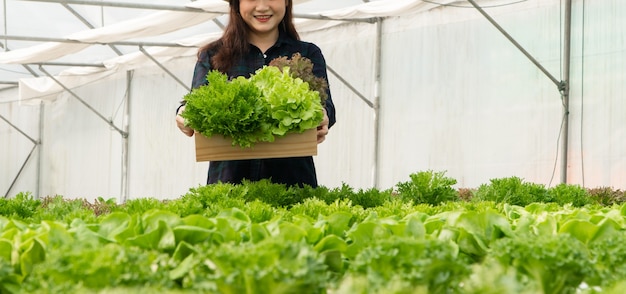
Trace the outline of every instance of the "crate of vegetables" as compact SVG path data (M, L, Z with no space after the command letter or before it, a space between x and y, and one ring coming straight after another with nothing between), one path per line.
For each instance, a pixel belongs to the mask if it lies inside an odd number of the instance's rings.
M323 107L327 85L312 75L312 66L309 60L296 55L290 59L282 58L274 60L270 65L262 67L248 78L240 77L229 80L226 75L217 71L210 71L207 75L208 84L195 89L185 96L186 108L182 115L187 125L195 130L196 161L206 161L294 157L317 155L317 142L316 129L323 119Z

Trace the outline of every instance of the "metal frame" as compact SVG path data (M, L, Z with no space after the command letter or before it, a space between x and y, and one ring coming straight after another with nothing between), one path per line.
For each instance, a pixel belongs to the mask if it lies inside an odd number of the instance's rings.
M329 65L327 70L343 83L374 111L374 148L372 172L372 181L374 186L379 187L380 179L378 168L380 164L380 146L379 142L380 132L380 102L382 90L381 79L383 18L351 19L334 19L320 15L310 14L294 14L295 18L351 22L374 23L376 27L376 33L374 97L370 100L362 94ZM571 27L571 0L566 0L565 37L566 41L564 53L564 80L560 81L553 76L473 0L467 0L477 10L558 87L563 103L563 133L561 182L567 183L567 159L568 137L569 103L569 71ZM106 7L145 9L222 14L224 12L214 11L207 11L181 6L161 5L102 1L66 0L19 0L23 1L55 3L62 5L83 22L88 28L95 28L89 22L76 11L69 6L70 4ZM82 99L44 69L42 65L55 66L104 66L100 64L91 64L48 62L34 63L39 66L39 69L113 128L121 135L124 141L123 153L121 198L126 201L128 191L128 125L122 126L122 129L114 125L112 121L105 118ZM126 41L105 43L118 55L123 54L114 46L137 46L140 51L186 89L191 89L144 49L144 46L175 47L190 47L174 43L162 42L136 42ZM84 42L59 38L51 38L16 36L9 36L5 34L3 38L7 40L40 41L44 42L48 41L57 42L95 44L101 44L96 42ZM35 144L25 161L5 196L7 196L37 146L41 146L41 141L32 139L5 118L0 116L5 121L15 128ZM130 95L128 91L125 98L126 107L123 120L127 123L130 112ZM127 89L131 88L132 74L127 71ZM28 64L22 64L33 76L38 77L37 73L30 68ZM218 21L213 20L221 28L225 27ZM43 105L39 115L43 116ZM5 84L12 84L12 82L1 82ZM41 125L40 131L44 129Z

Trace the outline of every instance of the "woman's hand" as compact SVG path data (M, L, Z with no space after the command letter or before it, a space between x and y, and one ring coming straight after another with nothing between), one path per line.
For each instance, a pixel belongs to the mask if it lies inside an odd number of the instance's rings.
M323 120L317 128L317 144L322 143L325 139L325 138L329 131L329 120L326 109L324 108L323 107L324 118Z
M186 135L190 137L194 135L194 130L189 127L185 125L185 121L183 117L180 114L184 111L185 107L184 105L180 107L176 116L176 123L179 129ZM318 132L318 141L319 139L319 130Z

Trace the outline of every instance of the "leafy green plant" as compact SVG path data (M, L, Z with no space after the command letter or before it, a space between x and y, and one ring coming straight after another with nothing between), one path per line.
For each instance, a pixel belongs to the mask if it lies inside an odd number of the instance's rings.
M536 202L552 202L547 192L547 190L543 185L525 182L520 177L508 177L510 178L491 179L489 184L484 184L480 186L474 194L473 201L493 201L499 203L508 203L508 204L524 206Z
M245 212L249 217L252 223L260 223L264 222L269 221L273 218L278 215L278 209L271 205L259 200L254 200L256 201L246 202L244 209Z
M46 262L35 266L32 273L24 280L21 286L22 293L34 293L46 289L52 293L75 293L77 285L93 292L96 290L122 286L137 286L167 288L174 288L174 282L170 280L168 274L167 255L153 251L149 251L134 247L129 247L111 243L103 246L94 247L88 244L73 242L57 248L50 248Z
M269 63L270 66L274 66L278 68L282 71L288 67L290 75L295 78L299 78L308 83L310 89L318 92L323 106L328 98L327 92L328 84L324 78L318 77L313 74L313 64L309 59L302 57L300 53L295 53L290 59L285 56L274 59Z
M445 176L445 172L435 172L430 170L411 174L410 177L410 181L398 183L396 186L400 197L406 200L413 201L415 204L424 203L432 205L437 205L443 202L450 201L458 201L458 193L452 186L456 184L457 180Z
M626 281L626 246L623 245L626 243L626 234L619 232L620 233L615 233L609 238L590 243L589 248L591 256L594 261L594 268L597 270L586 280L590 284L605 287L610 286L615 283L622 281Z
M240 293L244 294L267 293L324 293L328 278L327 267L322 256L303 243L274 239L266 239L256 243L243 243L239 245L225 244L217 248L200 248L198 253L189 257L192 265L187 268L183 280L183 287L192 289L207 290L211 293Z
M258 181L252 181L244 180L242 183L245 188L242 195L244 200L247 201L259 200L276 207L288 207L303 200L299 197L303 194L297 194L294 192L300 188L294 187L288 187L284 184L273 183L267 179L263 179Z
M409 214L418 210L411 201L405 201L399 197L393 197L391 200L384 203L380 206L369 208L368 211L376 213L377 215L381 217L396 216L402 218ZM427 206L431 207L430 205Z
M519 279L528 281L536 284L542 293L574 293L587 276L593 274L594 270L590 254L584 244L567 234L549 235L544 234L540 236L528 236L513 238L505 238L497 240L493 245L491 251L494 257L506 267L513 267L520 275Z
M594 293L619 293L626 276L626 219L626 205L606 207L595 205L575 206L571 200L585 195L578 186L558 186L549 193L541 186L526 185L519 180L501 180L484 192L501 191L534 199L541 194L544 200L523 206L491 201L448 201L434 205L425 202L416 204L412 195L372 189L356 190L345 184L336 188L287 187L267 181L200 186L178 199L166 200L139 198L119 205L113 200L96 199L93 204L81 199L65 199L59 196L34 201L28 198L6 199L7 216L0 216L0 293L119 293L134 292L167 293L351 293ZM447 191L453 179L433 181L433 172L406 184L404 193Z
M339 212L344 212L352 215L355 220L363 218L364 211L361 207L353 206L349 199L337 200L333 203L329 204L316 198L308 198L285 211L285 215L286 219L290 219L299 215L304 215L316 219Z
M323 119L323 112L320 100L319 92L311 90L308 83L299 78L294 78L290 73L290 67L285 67L281 70L273 66L266 66L256 71L250 78L250 81L259 88L262 94L261 98L269 103L269 113L272 119L270 122L272 135L282 136L289 132L293 132L300 133L310 129L316 128Z
M130 214L142 214L150 210L155 209L162 209L167 205L163 201L153 198L137 198L128 200L123 204L112 210L115 211L121 211L126 212Z
M76 219L80 219L91 222L95 220L97 216L92 209L90 209L86 200L82 199L66 199L59 195L54 196L49 196L42 199L41 206L32 217L34 220L55 220L62 221L68 224Z
M488 210L479 212L475 211L449 210L451 211L444 212L430 216L425 222L425 227L427 231L432 231L439 239L452 240L458 245L460 252L477 262L481 261L488 255L489 249L492 243L504 237L513 235L509 221L501 214L492 210Z
M610 206L616 204L621 204L626 202L626 191L622 191L618 189L617 190L610 187L599 187L597 188L589 189L588 192L591 198L595 200L598 203L605 206Z
M459 198L464 201L471 201L471 200L473 197L476 189L468 188L459 188L458 190Z
M578 185L565 184L563 183L547 190L548 197L553 201L561 205L571 204L576 207L581 207L585 205L593 203L590 195L586 189Z
M18 193L15 197L8 199L0 198L0 215L22 219L26 219L32 217L36 212L41 205L41 201L33 198L32 194L29 191L24 193Z
M360 189L357 191L350 194L347 194L354 205L359 205L365 208L370 208L380 206L391 199L391 190L381 190L374 188L368 189Z
M331 189L325 189L325 193L321 194L317 193L315 195L318 199L322 200L328 204L334 203L338 200L342 200L343 199L348 198L354 193L354 189L346 183L342 183L342 185Z
M229 81L227 75L215 70L207 74L208 85L198 87L185 96L186 106L185 111L180 115L185 119L188 126L208 137L217 134L233 138L233 144L248 147L259 141L272 141L269 119L269 105L261 97L261 91L245 77L239 77Z
M452 242L433 239L419 239L393 236L389 238L372 240L373 244L369 245L359 253L351 264L349 272L358 275L367 276L368 289L377 290L385 289L390 286L390 282L396 279L406 283L407 289L412 289L416 286L424 286L428 293L450 293L459 288L459 282L466 278L470 272L468 263L462 259L458 257L458 247Z
M483 262L472 265L472 273L467 279L462 282L462 293L467 294L499 294L506 293L529 294L540 293L538 285L525 283L517 279L517 272L515 268L503 265L492 259L488 259Z
M185 111L180 115L185 119L188 126L208 137L215 135L222 135L233 139L233 146L250 147L257 142L273 142L276 136L282 136L288 133L300 133L318 126L323 119L323 113L319 92L310 89L309 84L298 78L294 78L290 73L290 67L283 67L282 70L275 66L264 66L248 78L240 76L229 81L227 75L216 70L210 71L207 75L208 84L197 88L183 97L186 104Z
M201 215L205 213L205 208L200 201L200 200L195 197L181 197L181 198L168 201L165 201L165 205L164 209L168 210L177 214L182 217L196 214Z

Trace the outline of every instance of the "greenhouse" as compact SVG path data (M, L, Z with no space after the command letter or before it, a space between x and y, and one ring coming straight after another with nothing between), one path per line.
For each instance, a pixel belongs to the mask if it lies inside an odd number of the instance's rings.
M0 294L96 293L389 294L412 293L621 294L626 287L626 107L623 96L626 85L626 1L618 0L293 0L294 24L302 40L316 44L320 49L288 39L289 23L280 36L276 15L288 10L281 0L242 0L236 15L223 0L115 0L2 0L3 37L0 41L0 236ZM192 76L200 48L222 36L231 15L249 29L246 42L265 40L268 50L249 53L252 66L239 64L231 77L220 71L207 72L205 81ZM290 185L269 177L207 184L207 169L222 159L284 158L291 163L303 159L316 169L279 168L283 175L317 174L318 185ZM317 143L328 107L328 88L338 118L323 142ZM232 131L230 138L204 138L206 125ZM183 100L187 103L177 123L175 111ZM321 61L326 63L328 80L319 72ZM281 142L260 139L284 134ZM233 151L233 143L252 146ZM294 124L302 134L289 133Z
M474 188L494 178L515 176L550 187L563 183L592 187L626 188L626 112L624 100L625 36L622 12L626 12L626 2L615 0L590 1L530 0L422 1L418 0L346 1L295 1L294 12L301 37L320 46L328 64L330 89L337 108L337 121L315 157L320 185L328 187L389 188L412 173L425 170L445 171L458 180L458 187ZM181 135L174 123L174 110L188 90L198 47L221 36L228 4L217 0L180 1L168 0L152 1L4 0L2 9L3 29L0 58L0 191L6 198L27 190L37 196L56 195L94 199L101 196L124 200L143 197L176 198L191 188L205 183L208 162L195 162L193 140Z

